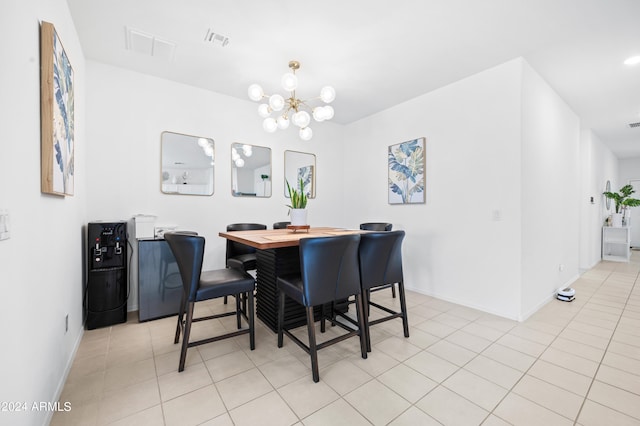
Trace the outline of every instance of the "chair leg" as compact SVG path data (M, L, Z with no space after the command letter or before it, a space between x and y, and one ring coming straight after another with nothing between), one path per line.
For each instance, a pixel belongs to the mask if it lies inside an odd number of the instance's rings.
M223 303L226 304L227 304L228 300L228 296L224 296L224 298Z
M240 299L241 297L241 293L235 295L236 309L237 329L241 329L242 326L241 321L241 303Z
M407 312L406 302L403 282L402 281L398 283L398 289L400 297L400 304L402 316L403 325L404 333L404 337L409 337L409 330Z
M391 285L392 293L392 297L395 298L396 298L396 290L395 285L393 282Z
M185 308L185 296L184 291L182 294L179 311L177 324L175 337L174 340L174 344L178 343L180 337Z
M253 350L255 349L255 333L254 310L254 297L253 292L248 292L248 317L249 325L250 345L250 349Z
M358 326L360 331L359 335L361 348L361 355L363 359L367 359L367 352L371 352L371 345L369 332L369 328L368 315L365 315L364 304L366 303L368 306L368 302L367 291L355 296L356 300L357 312L356 311L357 316Z
M186 320L183 337L182 347L180 356L179 367L178 371L181 372L184 370L185 363L189 340L191 324L192 322L195 303L191 301L188 305L186 315L187 315Z
M365 313L367 317L368 318L370 314L370 307L369 303L371 296L371 291L372 290L368 289L364 292L366 292L366 297L365 301L364 306Z
M306 307L307 319L308 334L309 340L309 352L311 360L313 381L317 383L319 380L319 373L317 351L316 338L315 334L314 317L313 306L309 306L311 307Z
M321 327L320 329L321 333L325 333L326 329L326 322L327 308L327 304L323 304L322 306L321 323Z
M245 293L241 295L241 300L242 310L241 312L245 313L246 316L247 310L247 305L248 293Z
M285 294L280 290L279 295L278 323L277 325L278 333L278 337L277 344L279 348L283 348L283 334L284 320L285 298Z

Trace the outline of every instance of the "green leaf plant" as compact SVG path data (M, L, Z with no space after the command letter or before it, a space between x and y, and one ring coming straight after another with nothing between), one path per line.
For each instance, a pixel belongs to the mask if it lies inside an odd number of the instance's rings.
M287 189L291 202L286 206L292 209L305 209L307 204L308 199L306 195L303 191L304 186L302 177L299 182L300 188L299 190L293 187L289 184L288 180L286 180Z
M630 197L635 191L632 186L628 184L624 186L617 192L604 192L603 195L608 198L613 200L615 204L616 213L621 213L621 209L625 207L633 207L640 206L640 200Z

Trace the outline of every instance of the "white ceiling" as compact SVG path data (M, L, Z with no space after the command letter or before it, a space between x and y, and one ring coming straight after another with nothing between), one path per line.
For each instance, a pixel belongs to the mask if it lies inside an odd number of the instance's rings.
M640 156L640 127L630 129L629 124L640 121L640 65L629 67L622 64L627 57L640 54L640 0L429 0L330 0L307 2L300 0L67 0L87 58L245 99L250 83L260 83L267 93L283 93L279 83L290 59L300 61L298 98L314 98L323 85L333 85L337 92L334 122L349 123L417 96L512 59L522 56L540 73L581 118L583 127L590 128L621 158ZM151 57L126 49L126 26L177 44L173 60ZM208 30L230 38L227 46L203 41Z

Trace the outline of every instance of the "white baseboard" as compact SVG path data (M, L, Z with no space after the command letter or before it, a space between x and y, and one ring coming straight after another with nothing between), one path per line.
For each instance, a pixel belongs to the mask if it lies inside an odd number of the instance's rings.
M59 382L55 392L54 397L50 400L53 402L59 401L63 390L67 380L81 341L84 333L84 324L82 324L79 334L76 339L71 355L67 361L63 374ZM45 424L50 424L53 416L54 412L53 410L48 410L47 417ZM64 404L65 400L60 403Z

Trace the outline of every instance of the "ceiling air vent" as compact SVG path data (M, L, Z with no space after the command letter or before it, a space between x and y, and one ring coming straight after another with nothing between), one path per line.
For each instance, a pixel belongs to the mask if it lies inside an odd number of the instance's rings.
M171 61L174 57L176 45L175 43L158 37L140 30L128 27L125 27L126 33L126 49L132 51L142 54Z
M640 122L636 122L635 123L631 123L630 122L629 127L632 128L640 127Z

